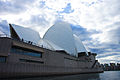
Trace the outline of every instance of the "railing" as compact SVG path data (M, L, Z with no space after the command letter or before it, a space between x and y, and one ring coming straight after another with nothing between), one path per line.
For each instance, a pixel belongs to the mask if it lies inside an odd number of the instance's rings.
M40 47L43 47L43 45L40 45L34 42L25 40L23 39L19 39L21 40L16 40L18 41L26 43L32 45Z
M34 42L29 41L22 39L18 40L18 39L11 38L8 34L3 34L5 33L1 34L0 33L0 37L7 37L13 39L11 40L15 40L21 42L22 42L36 46L41 47L43 47L43 45L40 45Z
M0 34L0 37L4 37L11 38L13 40L26 43L34 46L41 47L47 49L49 48L44 47L44 46L34 42L22 39L18 39L20 40L12 38L10 35L3 33L4 34ZM54 50L53 49L53 51L54 51Z

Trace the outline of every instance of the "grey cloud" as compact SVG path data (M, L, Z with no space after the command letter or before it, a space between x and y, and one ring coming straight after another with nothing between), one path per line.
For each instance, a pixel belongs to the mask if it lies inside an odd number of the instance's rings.
M116 0L112 1L108 1L110 2L106 4L109 4L109 8L108 6L107 11L111 11L108 13L112 16L115 16L120 14L120 4L119 0Z
M36 27L40 26L38 27L42 26L46 27L44 26L48 27L46 25L50 24L49 23L49 22L45 17L45 15L32 15L30 19L30 20L23 22L21 23L28 24L33 24L31 25L35 27L38 26Z
M104 53L104 55L100 55L96 58L102 58L110 56L120 56L120 54L117 52L112 52L112 54L108 54ZM109 53L111 53L110 51Z
M33 5L33 0L13 0L11 1L5 1L7 2L3 1L0 1L0 14L13 13L19 13L24 11L28 8L26 7L31 5L32 3Z
M108 36L108 37L111 41L109 42L114 43L120 44L120 22L115 22L115 23L107 27L112 27L114 29L112 29L107 32Z
M32 16L31 17L31 21L35 24L41 25L45 25L49 23L49 20L48 22L43 14L43 16L37 15L38 16L34 15Z
M72 28L74 34L75 34L80 37L80 39L84 41L85 40L91 40L93 38L90 37L91 35L101 33L100 31L93 30L89 31L85 28L84 28L81 26L76 26L78 27L74 26L73 27L75 28Z
M109 56L113 56L117 55L120 56L119 51L120 53L120 44L118 43L120 40L120 23L118 22L116 22L111 25L107 26L107 28L112 28L107 32L105 32L109 35L105 38L107 38L111 39L111 42L107 43L99 43L99 41L95 40L90 37L91 35L96 34L103 33L100 31L94 31L96 30L87 31L84 27L83 29L80 25L79 28L73 28L73 33L77 34L82 40L84 43L85 41L85 45L88 46L90 51L98 54L97 58L99 59L100 58L108 57ZM100 56L99 55L99 54L105 54ZM117 44L116 42L117 40ZM94 44L95 43L97 44ZM106 54L107 53L109 54Z

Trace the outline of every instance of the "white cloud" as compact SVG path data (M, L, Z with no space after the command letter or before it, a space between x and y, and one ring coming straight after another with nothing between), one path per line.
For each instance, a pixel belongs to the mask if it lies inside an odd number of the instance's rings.
M0 27L0 33L2 37L2 34L4 34L1 29Z
M119 63L120 61L120 55L118 56L119 55L115 55L111 56L107 56L102 58L98 58L99 61L104 64L105 63Z
M102 32L100 33L91 35L92 39L95 40L99 41L101 43L111 42L112 40L111 41L111 37L110 33L116 27L120 27L119 25L117 26L115 24L116 22L120 22L120 17L118 16L120 16L119 12L120 14L119 7L120 9L120 4L118 0L113 1L105 0L106 1L96 3L91 5L92 6L87 6L81 3L81 1L79 0L79 2L76 1L72 2L71 3L72 8L75 10L74 12L69 14L64 13L61 15L63 15L65 20L78 25L78 24L84 27L89 31L92 30L96 30ZM112 38L116 36L113 33L112 36L113 34ZM118 38L117 40L114 42L117 42ZM88 4L90 3L89 1ZM116 28L118 29L120 28Z

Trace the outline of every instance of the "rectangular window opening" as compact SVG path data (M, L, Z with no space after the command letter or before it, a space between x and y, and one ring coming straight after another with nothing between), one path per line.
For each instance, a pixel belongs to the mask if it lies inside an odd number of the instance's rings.
M20 62L24 62L35 63L39 63L43 64L45 62L41 61L38 61L25 59L20 59L19 58Z
M5 63L6 61L6 57L4 56L0 56L0 63Z
M44 53L36 51L35 51L23 48L13 46L11 49L11 53L15 53L18 54L31 56L36 57L42 58L42 54Z

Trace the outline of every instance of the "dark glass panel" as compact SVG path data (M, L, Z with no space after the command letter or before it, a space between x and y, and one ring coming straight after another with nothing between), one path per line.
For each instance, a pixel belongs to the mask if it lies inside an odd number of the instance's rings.
M42 52L38 52L34 51L21 48L13 47L11 49L11 53L13 53L25 55L37 57L42 57Z
M0 56L0 62L6 62L6 57L2 56Z

